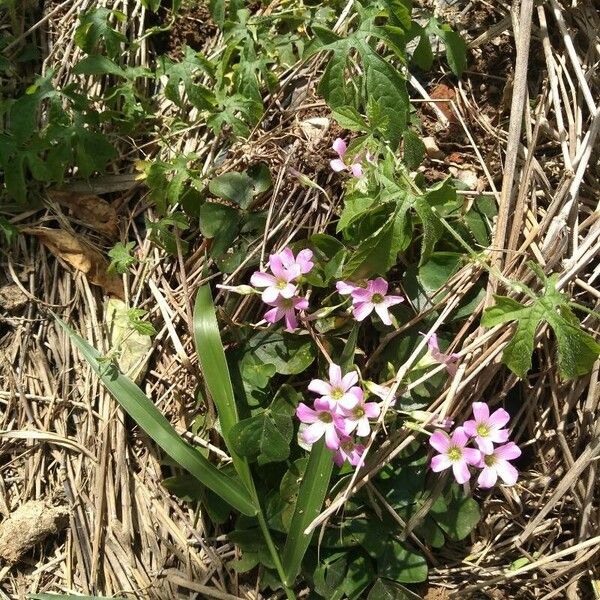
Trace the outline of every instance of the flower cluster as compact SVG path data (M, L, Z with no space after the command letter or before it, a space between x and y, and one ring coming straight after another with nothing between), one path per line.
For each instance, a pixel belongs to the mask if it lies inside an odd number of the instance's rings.
M262 299L266 304L273 307L264 314L265 320L273 324L284 318L287 331L294 331L298 326L296 311L306 310L308 306L308 299L298 294L298 279L311 271L314 265L312 258L313 254L311 250L307 249L300 251L296 257L290 248L286 248L280 252L269 256L269 266L271 273L257 271L251 277L251 284L256 287L263 288Z
M342 376L341 366L332 363L329 368L329 381L315 379L310 382L308 389L319 396L314 402L313 409L303 403L299 404L296 413L300 421L306 425L301 434L304 441L308 444L313 444L324 435L326 447L335 452L333 460L339 467L346 461L353 466L359 465L365 447L355 439L368 436L370 432L370 419L376 419L380 413L380 405L374 402L365 402L364 390L358 384L358 374L353 371Z
M472 477L468 466L473 466L481 470L477 480L479 487L490 488L496 484L498 477L507 485L514 485L518 477L518 470L508 462L521 456L521 451L516 444L508 441L510 431L505 427L511 418L505 410L500 408L490 414L489 406L483 402L474 402L473 407L473 419L467 421L449 434L442 430L435 431L430 438L430 445L440 453L432 458L431 467L435 473L451 468L457 482L462 485ZM469 447L468 443L475 443L476 447ZM501 444L495 448L494 444Z
M330 161L330 165L333 171L337 172L346 171L350 172L354 177L359 178L363 177L362 156L362 152L355 156L351 163L345 162L345 155L347 151L347 144L342 138L337 138L333 143L332 148L337 154L338 158ZM367 151L365 155L367 162L373 163L374 159L370 152Z
M301 250L296 257L290 248L286 247L281 251L269 256L269 272L257 271L251 277L251 285L262 290L261 295L263 302L272 307L264 315L265 320L272 324L284 319L287 331L294 331L298 326L297 311L304 311L308 309L308 300L299 291L300 278L310 272L314 266L312 250ZM350 295L352 303L352 314L357 321L362 321L375 310L385 325L392 325L389 308L404 301L404 297L388 294L388 282L380 277L374 280L367 281L363 287L350 282L338 281L335 287L340 295Z

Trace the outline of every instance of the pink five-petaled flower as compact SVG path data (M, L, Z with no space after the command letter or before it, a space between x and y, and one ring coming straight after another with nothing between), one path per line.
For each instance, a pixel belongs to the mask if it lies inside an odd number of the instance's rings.
M296 414L300 421L310 425L303 431L302 436L305 442L312 445L324 435L326 446L333 451L339 448L340 442L338 431L343 430L344 425L343 420L325 400L321 399L317 399L314 404L314 410L309 407L304 403L300 403L297 408Z
M329 381L317 379L312 380L309 384L308 389L313 392L322 396L321 399L327 401L331 407L339 413L341 409L352 409L358 404L361 398L362 390L355 385L358 381L358 374L353 371L342 376L341 366L331 363L329 367Z
M297 310L306 310L308 307L308 300L305 298L294 296L290 298L286 298L282 296L277 296L274 301L265 302L270 306L274 307L266 312L264 317L267 322L273 324L282 319L285 319L286 330L291 332L298 328L298 323L296 313Z
M339 447L333 458L334 462L337 466L341 467L346 460L350 465L355 466L362 462L362 458L365 448L362 444L357 444L349 437L341 437Z
M516 483L518 476L518 472L516 468L507 461L515 459L521 455L521 451L517 445L511 442L496 448L490 453L481 453L481 461L477 466L482 469L478 479L478 485L483 488L492 488L496 483L499 476L504 483L511 486Z
M389 313L389 308L404 301L403 296L387 295L388 287L388 282L384 279L380 277L374 280L368 280L366 288L355 286L349 283L341 281L336 284L336 288L339 293L343 295L351 294L353 306L353 315L357 321L362 321L375 310L385 325L392 325Z
M481 452L477 449L465 447L469 440L469 438L462 428L458 426L450 437L445 431L438 430L433 433L430 438L430 443L432 447L440 453L432 458L431 463L431 467L434 472L439 472L451 467L456 480L459 484L463 484L470 479L469 465L478 465L481 460Z
M280 296L284 298L292 298L296 292L296 286L293 282L300 276L307 273L313 268L314 264L311 259L313 255L312 251L308 249L303 250L295 257L290 248L285 248L280 252L269 256L269 267L273 274L257 271L251 277L251 284L256 287L265 288L262 294L262 298L265 303L272 303Z
M428 336L427 342L430 354L433 359L440 364L444 364L449 376L454 377L458 368L456 364L460 357L457 353L446 354L440 351L438 343L437 334L433 333ZM421 334L425 336L427 334Z
M361 388L357 388L356 396L360 399L353 409L342 409L342 414L345 418L345 432L348 434L355 430L357 435L361 437L367 436L370 431L370 426L369 419L374 419L378 417L380 413L380 407L378 403L372 402L364 403L364 394Z
M474 438L480 450L487 454L492 454L494 447L494 443L503 443L507 441L509 436L509 429L501 429L507 424L510 419L509 413L501 408L498 409L491 414L488 405L483 402L476 402L472 404L474 419L466 421L463 426L464 430L469 436Z
M353 176L359 178L363 176L363 170L357 156L352 164L347 165L344 160L347 149L347 145L344 140L337 137L332 146L333 150L337 153L339 158L330 161L330 166L335 172L339 172L347 170L352 173Z

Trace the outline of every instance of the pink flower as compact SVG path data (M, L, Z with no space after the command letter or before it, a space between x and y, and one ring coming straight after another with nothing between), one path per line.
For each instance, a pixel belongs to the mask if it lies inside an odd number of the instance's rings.
M333 143L332 148L337 153L339 158L330 161L330 166L335 172L339 172L347 170L352 173L353 176L359 178L363 176L363 171L358 157L355 157L354 162L349 165L346 164L344 160L344 156L347 150L347 145L343 139L337 138Z
M378 417L380 413L380 407L378 403L373 402L365 403L362 389L358 388L355 395L359 398L358 404L350 409L342 409L342 414L345 418L345 432L348 434L355 430L358 436L363 437L369 435L370 429L369 419L374 419Z
M295 257L291 249L287 247L280 252L269 256L269 264L272 274L258 271L251 276L251 284L256 287L265 288L262 294L262 298L265 303L272 303L280 296L284 298L292 298L296 292L296 286L293 282L302 275L307 273L313 268L314 264L311 259L313 254L311 250L307 249L303 250Z
M337 450L340 445L340 441L338 431L343 431L344 424L342 419L330 406L328 402L322 399L317 399L314 404L314 410L309 407L304 403L300 403L297 408L296 414L300 421L310 425L302 432L302 437L307 444L313 444L324 435L326 446L332 450Z
M483 402L475 402L472 406L475 419L466 421L463 426L467 435L474 438L480 450L487 454L492 454L494 447L493 443L503 443L508 440L509 434L508 429L501 429L507 424L510 419L509 413L500 407L490 415L489 406Z
M289 298L278 296L273 301L265 302L269 305L274 307L266 312L264 316L265 320L273 324L284 318L287 331L293 331L298 328L298 323L296 315L296 310L306 310L308 307L308 299L296 296Z
M507 461L515 459L521 455L521 451L517 445L511 442L496 448L491 453L481 453L481 460L477 466L482 469L478 479L478 485L483 488L491 488L496 484L498 476L506 484L511 486L516 483L518 476L518 472L516 468Z
M342 466L346 460L350 465L355 466L362 462L362 458L365 448L362 444L357 444L349 437L342 437L340 440L340 444L338 449L333 458L334 461L337 466Z
M344 409L352 409L361 401L362 391L359 387L354 387L358 380L358 374L354 371L347 374L342 377L341 367L332 363L329 365L329 381L315 379L310 382L308 389L313 392L322 396L321 399L327 401L334 411L338 406Z
M438 343L437 334L433 333L428 338L427 342L430 354L435 361L445 365L446 369L450 376L454 377L457 370L457 362L460 358L458 354L454 353L448 355L440 351Z
M353 305L353 315L357 321L362 321L375 310L385 325L392 325L389 313L389 307L403 302L404 298L401 296L387 295L388 287L388 282L384 279L380 277L374 280L368 280L366 288L358 287L346 282L337 282L336 288L340 294L345 295L351 294Z
M457 427L451 437L445 431L439 430L435 431L430 437L430 443L432 447L440 453L432 458L431 463L431 467L434 472L439 472L451 467L456 480L459 484L463 484L470 479L469 465L476 465L480 463L481 459L481 454L479 450L465 447L469 440L468 436L461 427Z

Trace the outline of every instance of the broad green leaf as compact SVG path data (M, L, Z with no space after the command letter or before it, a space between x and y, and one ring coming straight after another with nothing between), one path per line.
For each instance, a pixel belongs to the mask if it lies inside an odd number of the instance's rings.
M282 563L288 585L292 585L300 571L302 560L310 543L313 534L305 535L305 531L309 524L318 516L326 496L333 467L332 453L326 448L323 438L312 446L308 463L299 490L295 508L282 556Z
M426 580L428 572L427 564L423 556L409 549L403 544L390 538L385 544L384 550L377 560L379 575L401 583L418 583Z
M375 202L374 198L367 196L351 196L345 198L343 210L337 225L337 233L341 232L351 225L353 221L359 217L373 206Z
M366 132L370 130L369 126L357 110L351 106L339 106L338 108L332 111L332 115L340 125L342 127L351 131L357 131Z
M199 224L200 230L203 236L209 239L213 239L211 250L211 256L218 256L222 254L230 248L239 232L241 218L239 212L235 209L229 206L212 202L206 202L199 208Z
M519 319L523 311L526 307L520 303L508 297L498 295L494 295L495 305L486 310L481 320L481 324L485 327L494 327L497 325Z
M443 235L445 230L438 215L434 211L431 207L429 197L427 195L416 197L414 205L415 210L421 221L423 229L423 234L421 246L421 255L419 265L426 263L433 252L435 245Z
M339 591L347 571L348 563L348 557L343 553L338 553L327 557L318 565L313 574L313 579L314 591L324 598L332 598L339 597Z
M211 180L209 184L209 189L212 194L235 203L242 208L247 208L250 204L253 198L254 192L254 181L246 173L230 172L216 177Z
M346 43L337 48L330 60L322 76L317 89L318 93L324 98L332 109L338 109L347 105L346 80L345 75L346 65L349 47Z
M358 555L349 563L346 575L342 584L341 588L346 597L351 600L360 598L364 589L372 582L375 577L372 561L367 557L363 555Z
M448 25L443 25L442 27L443 35L442 36L446 45L446 56L450 67L454 74L460 77L466 68L467 62L466 57L467 45L463 38L457 33L451 30Z
M418 134L411 129L406 129L403 134L404 147L403 160L409 170L415 170L423 161L425 154L425 146Z
M419 596L398 583L382 579L378 579L370 590L366 600L422 600L421 596Z
M69 336L72 342L76 346L106 387L123 408L132 418L163 451L202 483L214 491L240 512L252 516L256 514L257 509L243 485L225 475L206 459L202 454L181 438L166 418L134 382L119 372L117 368L110 365L100 364L101 355L81 337L73 331L61 320L57 318L57 322Z
M116 57L121 53L122 44L127 43L127 38L121 33L113 28L110 22L111 18L121 21L125 19L125 15L119 11L113 10L109 10L103 7L99 7L90 10L80 15L80 23L75 32L74 39L76 44L87 53L91 54L98 51L100 41L102 40L110 57Z
M122 77L126 76L125 72L122 68L109 58L103 55L94 54L86 57L79 61L74 67L72 72L76 74L93 75L99 75L110 74Z
M273 364L277 373L284 375L291 375L300 373L312 364L316 356L316 352L311 339L305 336L301 336L267 330L254 335L247 341L247 349L255 354L256 358L266 364Z
M474 499L465 495L461 488L457 484L452 484L449 495L444 502L434 503L429 514L443 530L452 541L460 541L468 536L478 523L481 517L479 506Z

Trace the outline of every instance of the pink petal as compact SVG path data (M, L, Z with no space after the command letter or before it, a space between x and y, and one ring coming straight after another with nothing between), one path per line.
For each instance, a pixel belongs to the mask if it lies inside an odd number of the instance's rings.
M364 447L357 445L353 450L349 457L348 462L353 466L358 466L362 461L362 455L364 451Z
M374 402L365 403L363 407L366 416L370 419L374 419L378 417L381 411L381 408L379 404Z
M518 478L518 472L515 467L505 460L499 459L495 465L495 469L498 475L503 481L507 485L511 486L515 484Z
M467 435L471 437L475 437L477 434L476 429L477 425L475 421L473 420L467 420L469 421L465 421L463 425L463 429Z
M435 351L439 351L438 339L436 333L432 333L429 337L427 341L428 346L429 350L433 352Z
M355 287L352 293L353 303L365 302L370 302L373 294L371 290L360 287Z
M509 437L509 429L501 429L499 430L492 430L490 433L489 438L492 442L497 443L503 443L507 441Z
M455 377L458 367L455 363L446 363L446 370L450 376L451 377Z
M278 255L281 261L283 266L288 270L296 261L293 254L292 250L288 247L287 247L280 251Z
M310 249L303 249L298 255L296 261L300 268L301 273L305 274L311 271L314 265L312 261L313 253Z
M361 178L363 176L363 172L362 165L359 163L354 163L350 165L350 170L353 176L357 178Z
M382 303L379 304L375 304L375 311L379 316L381 320L384 324L389 326L393 324L387 307Z
M358 398L354 394L350 393L346 393L337 401L341 407L349 410L355 408L359 402Z
M502 446L497 447L494 454L499 458L506 460L510 460L518 458L522 454L520 449L514 442L510 442Z
M494 451L494 447L493 443L491 439L482 437L476 435L475 440L479 448L483 454L492 454Z
M353 387L345 388L347 393L355 397L357 401L357 403L362 403L364 399L364 394L363 389L357 386Z
M277 281L273 275L263 272L258 271L253 273L250 280L251 285L258 287L268 287L276 285Z
M459 460L461 461L454 462L452 466L453 473L457 483L462 484L467 482L470 478L470 473L467 464L465 460Z
M312 409L304 403L299 403L299 404L296 410L296 415L301 422L306 423L315 423L318 419L318 415L316 411Z
M332 450L336 450L339 448L340 442L339 438L334 426L328 426L325 430L325 442L327 447Z
M379 277L374 280L369 281L369 288L372 293L377 293L383 296L387 295L388 287L388 283L383 277Z
M481 460L481 452L474 448L463 448L462 453L463 451L463 456L465 460L468 464L475 465L479 464Z
M332 405L330 402L323 398L319 398L315 400L314 405L315 410L316 410L320 412L332 412Z
M292 332L297 329L298 323L294 309L290 309L285 311L284 315L285 315L286 330L289 332Z
M304 311L304 310L308 309L309 305L308 299L304 298L294 298L293 303L295 309Z
M343 390L348 390L354 386L355 386L358 381L358 375L356 371L352 371L343 376L341 380L341 386ZM362 391L360 388L356 388L360 391L361 398L362 400Z
M403 296L390 295L386 296L383 302L387 307L393 306L403 302L404 300Z
M283 312L278 308L273 308L265 313L264 315L264 319L268 322L272 324L273 324L280 320L283 316Z
M370 431L370 425L368 419L367 419L363 417L358 422L358 426L356 430L357 435L360 437L365 437L369 435Z
M304 430L302 435L305 442L309 444L313 444L322 437L325 432L326 425L323 421L319 420L312 424Z
M499 408L490 415L487 421L490 426L499 429L505 426L509 422L510 418L510 414L506 410Z
M489 408L487 404L482 402L475 402L472 406L473 414L477 422L487 423L489 416Z
M352 294L352 293L356 288L357 290L357 286L354 285L343 281L338 281L336 284L336 290L337 290L339 294L345 295Z
M274 254L269 256L269 265L274 275L279 279L288 280L288 275L284 266L280 254Z
M289 299L293 297L295 295L296 291L296 287L293 283L288 283L285 287L279 290L280 295L284 298Z
M271 286L266 288L261 295L262 300L267 304L272 305L276 305L279 295L280 289Z
M366 317L370 315L373 310L374 306L373 304L368 302L360 303L354 305L353 309L353 313L354 317L357 321L363 321Z
M430 436L429 441L430 445L436 450L442 454L444 454L450 448L451 444L451 440L447 433L441 430L437 430Z
M464 447L468 441L469 437L465 432L462 427L457 427L451 436L453 444L460 447Z
M493 487L496 483L497 479L497 474L495 469L485 466L477 479L478 485L482 488L489 488Z
M342 160L340 159L335 159L330 161L330 165L332 169L336 172L340 172L346 170L346 166Z
M333 150L341 157L343 157L347 150L347 145L344 140L340 138L336 138L332 145Z
M342 387L342 377L341 366L331 363L329 367L329 381L333 387Z
M345 461L345 455L343 455L341 449L337 449L339 450L334 454L333 459L334 463L339 467L341 467Z
M319 379L314 379L309 383L308 388L310 391L323 396L329 395L332 391L332 387L329 383Z
M439 472L444 470L452 466L450 459L444 454L440 454L433 457L431 461L431 469L435 472Z

